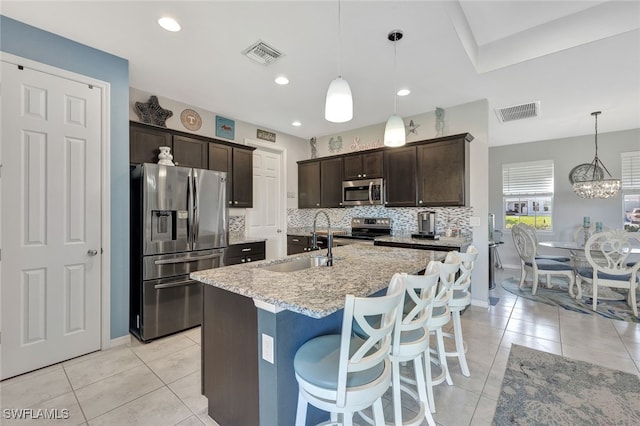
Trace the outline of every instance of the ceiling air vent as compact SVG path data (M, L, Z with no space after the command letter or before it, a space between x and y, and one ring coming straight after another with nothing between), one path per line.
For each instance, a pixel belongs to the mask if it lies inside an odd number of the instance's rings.
M248 48L243 51L242 53L249 58L258 63L264 65L268 65L274 62L283 55L282 53L273 47L270 46L263 41L259 40Z
M518 120L535 117L539 116L540 112L540 101L532 102L518 105L501 108L496 108L495 110L498 117L501 122L506 122Z

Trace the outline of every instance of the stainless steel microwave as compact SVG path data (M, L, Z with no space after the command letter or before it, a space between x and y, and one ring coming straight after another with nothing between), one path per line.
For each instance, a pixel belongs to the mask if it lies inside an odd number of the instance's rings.
M355 180L343 181L342 188L342 198L344 206L369 205L384 205L384 182L382 178L378 178L376 179Z

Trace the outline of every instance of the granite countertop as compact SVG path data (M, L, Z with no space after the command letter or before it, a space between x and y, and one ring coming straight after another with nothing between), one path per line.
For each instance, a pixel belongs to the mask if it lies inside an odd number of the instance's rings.
M314 318L323 318L343 308L345 295L350 294L360 297L369 296L387 287L390 280L394 273L403 272L414 274L426 268L430 260L442 261L446 253L427 250L416 250L388 247L354 245L333 248L334 266L330 267L323 266L287 273L270 271L260 267L289 261L299 258L325 255L325 251L315 252L291 256L275 260L267 260L195 272L190 275L192 279L276 306Z
M413 238L410 236L388 236L375 238L375 241L387 242L418 245L451 247L460 247L472 243L471 239L464 238L446 237L441 236L440 238L436 240L420 238Z
M229 239L229 245L235 245L251 243L260 242L264 242L268 239L265 238L253 237L235 236L235 237L230 236Z

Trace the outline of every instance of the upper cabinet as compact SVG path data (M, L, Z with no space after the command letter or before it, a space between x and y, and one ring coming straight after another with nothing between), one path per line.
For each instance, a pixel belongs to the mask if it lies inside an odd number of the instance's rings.
M467 206L469 202L469 144L467 138L461 137L456 139L424 144L417 147L418 187L418 206L428 206L432 207L447 206Z
M341 157L334 157L329 159L306 161L299 163L298 172L298 208L319 208L342 207L342 199L343 162Z
M299 208L342 207L342 180L354 180L384 177L385 185L385 207L412 207L469 206L469 184L470 142L474 137L465 133L433 139L415 142L396 148L380 148L366 152L328 157L298 162Z
M185 167L191 167L203 169L208 169L208 143L195 139L183 136L173 135L173 142L172 150L173 158L174 165Z
M298 208L316 208L320 207L320 161L312 161L299 164L298 169Z
M397 207L416 206L416 147L411 145L390 149L384 152L385 203L386 207Z
M253 152L254 148L242 145L238 145L200 136L195 136L169 129L155 127L136 122L130 122L130 163L134 164L147 163L158 163L159 146L169 146L176 166L190 167L227 172L227 191L229 207L248 208L252 207L253 185Z
M348 155L343 157L344 173L344 180L352 180L383 177L383 152L379 151L374 152Z
M131 123L130 130L130 163L138 164L145 163L158 163L159 146L167 146L172 147L172 135L164 130L146 126Z
M333 159L321 160L320 165L321 170L320 175L321 207L342 207L342 192L343 170L343 163L341 158L331 158Z

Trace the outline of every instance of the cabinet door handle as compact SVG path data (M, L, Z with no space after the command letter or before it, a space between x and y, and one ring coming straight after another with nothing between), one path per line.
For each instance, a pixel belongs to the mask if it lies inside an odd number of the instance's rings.
M297 239L292 239L293 242L298 242L301 240Z
M419 204L422 204L423 201L421 200L419 200Z
M253 249L249 248L244 248L240 250L243 252L249 252Z
M243 257L241 260L241 263L245 263L245 259Z
M320 206L319 202L318 204L317 202L316 206Z
M251 258L247 258L247 262L251 262Z
M358 174L359 179L361 177L363 176L360 174Z
M228 203L231 205L233 202L230 200Z
M363 173L362 177L366 177L368 175L364 174Z
M238 204L238 201L234 201L234 204Z

